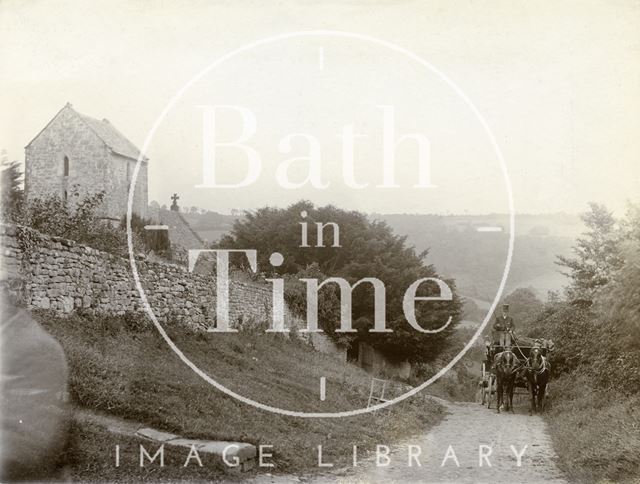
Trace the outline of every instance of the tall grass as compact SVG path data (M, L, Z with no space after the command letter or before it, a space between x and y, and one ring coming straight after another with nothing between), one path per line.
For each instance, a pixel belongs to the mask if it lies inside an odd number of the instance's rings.
M552 382L553 396L551 408L546 415L554 445L558 452L561 467L573 482L595 483L602 482L640 482L640 395L627 396L619 392L594 389L589 377L567 374Z
M316 446L322 445L325 458L348 466L351 447L357 444L363 451L425 430L441 419L443 411L436 403L420 398L372 414L338 419L305 419L278 415L241 403L209 385L178 359L153 327L149 327L141 317L104 318L81 314L62 319L44 311L35 316L63 346L69 362L69 384L71 400L78 406L107 413L187 437L238 441L273 445L276 472L297 472L317 468ZM371 376L359 368L313 350L303 342L257 331L234 334L196 333L169 326L168 332L178 347L205 372L234 391L269 405L292 410L334 412L366 406ZM82 458L101 453L95 450L85 454L74 452L78 468L90 463ZM319 381L323 375L327 382L327 398L323 403L319 398ZM76 437L88 445L82 431L76 431ZM191 476L187 470L183 478Z

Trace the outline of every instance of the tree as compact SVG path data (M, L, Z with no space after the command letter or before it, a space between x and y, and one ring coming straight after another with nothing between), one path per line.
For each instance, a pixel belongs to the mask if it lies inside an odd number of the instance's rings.
M598 341L595 335L596 326L594 322L596 317L592 308L579 304L573 304L567 301L563 301L559 303L547 303L537 319L531 325L527 336L534 338L543 338L553 340L555 347L552 356L552 369L555 374L574 371L586 362L585 356L590 346Z
M6 161L6 155L3 154L2 169L0 173L0 192L1 196L0 203L0 207L3 220L8 221L15 222L18 217L23 202L24 194L22 187L22 173L20 167L20 163L16 161L10 162Z
M423 328L433 329L442 326L451 315L454 322L447 331L434 335L421 333L410 327L404 318L403 299L406 289L419 278L440 278L434 267L423 262L426 252L418 254L414 248L406 246L406 238L396 235L385 222L369 220L363 213L343 210L333 206L317 207L307 201L301 201L285 209L266 207L247 213L244 218L235 220L231 233L221 239L216 247L230 249L253 249L257 251L259 269L270 275L301 275L312 266L319 280L329 277L342 277L351 284L365 277L376 277L385 284L387 327L393 329L393 333L370 333L374 319L374 290L371 284L363 283L353 290L352 317L357 333L352 341L366 341L389 355L419 361L435 357L460 318L461 306L453 281L447 281L453 292L453 302L416 302L416 316ZM327 308L327 319L319 321L327 333L338 340L341 336L333 330L339 325L336 306ZM416 296L439 296L437 284L424 283ZM270 266L269 257L276 251L283 255L284 263L278 267ZM232 258L232 262L241 268L248 269L245 257ZM322 247L317 242L317 224L324 225ZM307 225L307 245L302 242L303 223ZM339 304L339 299L327 298L325 304ZM334 235L339 233L339 247L334 246ZM333 290L328 283L320 292Z
M544 307L544 303L538 298L535 290L531 287L525 288L518 288L504 298L503 303L510 305L510 313L513 318L516 325L516 331L521 334L526 334L533 321L537 318Z
M629 203L626 213L620 224L622 233L621 238L640 242L640 204L633 204Z
M567 290L567 296L571 299L578 299L588 301L592 301L598 289L607 284L613 272L620 267L621 261L618 244L620 234L618 230L616 221L611 212L607 210L605 206L590 202L590 210L581 216L588 230L583 237L577 239L576 244L572 249L575 257L557 256L557 264L568 269L564 274L571 278L571 283Z
M616 241L616 263L607 270L607 283L602 284L597 271L591 273L597 279L593 286L599 289L593 293L591 306L582 304L582 300L562 301L557 298L547 303L539 318L531 327L530 336L552 338L557 345L553 353L553 367L555 372L574 372L588 376L595 386L607 389L613 388L626 394L640 392L640 291L640 240L636 237L640 232L640 218L632 206L625 218L619 222L623 230L619 231ZM580 281L587 287L586 281Z
M588 346L586 358L589 362L589 369L595 376L599 384L605 388L615 386L624 393L640 392L640 290L640 237L640 218L636 207L631 207L622 223L625 228L620 244L621 263L611 276L609 282L597 296L594 305L598 315L596 323L596 336Z

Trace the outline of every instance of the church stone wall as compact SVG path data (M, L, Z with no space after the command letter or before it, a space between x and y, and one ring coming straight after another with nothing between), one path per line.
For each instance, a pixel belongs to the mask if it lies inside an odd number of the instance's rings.
M32 230L8 225L0 225L0 245L2 249L2 269L14 273L20 273L23 279L24 301L29 309L47 309L64 314L82 309L104 314L122 315L126 312L143 313L144 308L135 285L128 260L81 245L69 240L37 234L39 241L36 247L25 249L20 242L19 230ZM140 278L149 302L160 322L183 324L194 329L203 329L215 327L215 279L210 275L190 273L184 267L166 263L156 263L140 258L137 262ZM250 325L271 320L271 290L268 286L232 280L230 284L230 317L232 325ZM299 326L299 321L285 307L285 320L288 327Z
M65 190L68 194L70 203L73 203L72 190L76 184L81 195L95 193L104 189L103 181L106 177L107 148L92 130L74 113L69 109L63 109L59 114L25 150L25 192L28 200L56 195L64 198ZM64 155L69 158L69 175L64 177Z
M77 113L68 107L62 110L25 150L25 192L28 200L56 195L62 197L67 191L69 203L74 204L73 190L77 189L80 197L104 191L105 197L101 215L108 218L119 219L126 214L129 187L136 161L130 158L114 154ZM143 162L140 167L135 193L133 211L142 216L146 216L148 200L147 187L147 162ZM69 158L69 176L64 175L64 156Z
M129 194L129 189L130 185L133 181L133 174L137 161L111 152L109 156L108 170L110 174L107 178L106 184L109 195L107 201L109 205L109 213L116 214L120 214L118 218L126 214ZM148 201L147 186L147 162L142 162L139 171L136 181L134 192L134 197L132 211L141 216L146 218Z

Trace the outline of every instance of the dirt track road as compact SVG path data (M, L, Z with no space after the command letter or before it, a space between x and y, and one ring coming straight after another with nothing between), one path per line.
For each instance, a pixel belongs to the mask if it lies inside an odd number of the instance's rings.
M426 434L391 448L389 466L376 467L375 455L360 463L360 467L329 471L321 476L294 478L277 478L262 476L259 482L361 482L384 483L392 482L461 483L482 482L493 483L561 483L566 482L554 462L554 453L543 419L537 416L529 417L522 407L517 414L503 413L499 414L476 403L451 403L443 400L442 404L451 412L446 419ZM412 468L408 466L408 446L422 449L418 459L423 466L418 467L414 460ZM484 460L483 467L479 467L479 449L480 445L486 445L485 452L492 448L488 459L490 466ZM442 464L450 445L459 463L459 468L451 456ZM520 453L526 445L519 468L512 446Z

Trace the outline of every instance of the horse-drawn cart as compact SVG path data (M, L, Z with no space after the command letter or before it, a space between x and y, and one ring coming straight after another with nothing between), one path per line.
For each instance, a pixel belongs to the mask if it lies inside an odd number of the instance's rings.
M495 403L499 412L502 402L506 403L507 409L512 408L512 401L514 394L519 398L524 395L533 398L532 411L539 405L543 409L549 397L548 375L550 368L548 358L554 344L550 341L541 339L534 340L524 337L514 338L513 346L505 348L494 342L485 344L485 358L481 365L480 394L480 403L490 408ZM498 385L501 375L507 385ZM507 393L507 401L503 400L502 396L505 389ZM544 386L540 389L539 379L541 381L544 375ZM532 385L534 389L534 395L530 394ZM539 396L539 403L534 399Z

